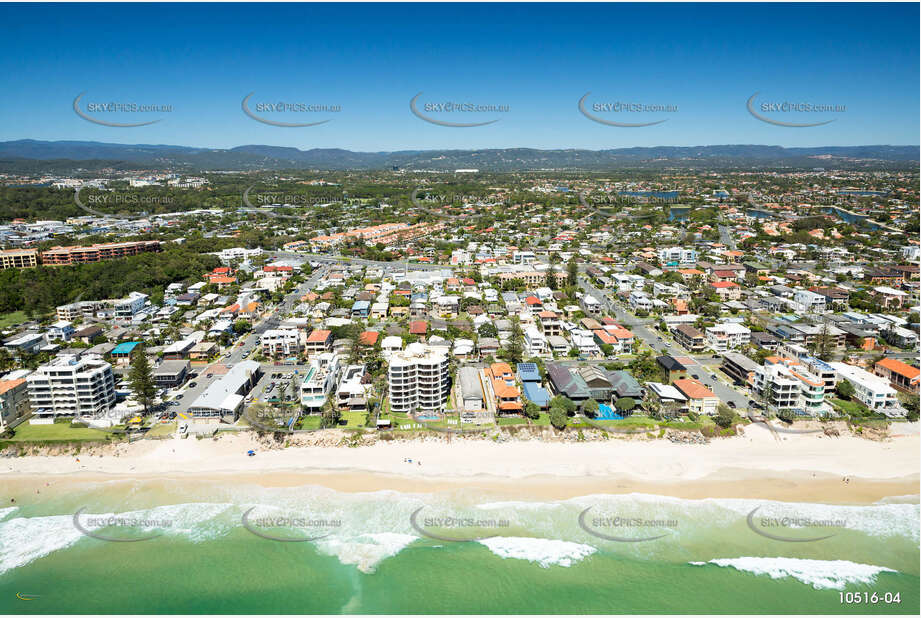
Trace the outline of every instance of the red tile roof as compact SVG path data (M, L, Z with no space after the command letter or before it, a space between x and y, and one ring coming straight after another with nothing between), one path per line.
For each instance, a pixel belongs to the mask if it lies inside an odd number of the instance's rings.
M328 340L331 336L331 331L322 329L315 329L309 336L307 340L308 343L322 343Z
M360 334L358 341L361 345L372 346L376 344L379 337L379 333L375 331L365 331Z
M713 398L717 396L700 382L692 378L683 378L674 381L674 386L690 399L696 399Z

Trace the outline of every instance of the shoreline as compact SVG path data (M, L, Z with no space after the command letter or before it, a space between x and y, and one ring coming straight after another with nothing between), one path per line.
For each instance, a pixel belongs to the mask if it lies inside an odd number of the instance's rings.
M134 482L188 485L207 481L231 488L239 483L274 488L314 485L345 492L396 491L410 493L440 493L476 490L495 498L558 500L593 494L652 494L688 499L721 498L757 499L844 504L869 504L884 498L906 496L915 503L919 494L919 435L915 430L878 441L851 436L793 435L778 438L756 427L741 436L716 440L706 445L616 439L575 442L546 442L538 440L513 440L501 443L479 439L382 441L353 448L275 443L251 434L222 436L218 439L176 439L120 444L110 449L58 455L31 455L0 459L0 478L4 486L23 490L48 484L57 487L114 482ZM254 457L246 456L249 449L257 451Z
M889 479L849 477L846 484L837 476L801 471L790 471L781 476L736 469L723 469L712 475L690 481L653 481L627 476L595 476L576 478L536 475L514 479L488 475L420 479L413 476L353 470L278 469L270 476L260 472L217 471L158 474L106 474L88 471L63 473L57 475L9 474L3 476L5 492L11 495L29 495L35 486L50 483L43 491L50 493L73 490L90 485L116 485L124 483L161 484L166 488L177 485L184 486L231 482L237 486L255 486L272 489L317 486L345 493L369 493L381 491L393 491L401 493L452 494L476 490L485 500L558 501L595 494L616 495L643 494L690 500L721 499L740 499L819 503L839 505L869 505L892 497L901 502L919 503L919 474Z

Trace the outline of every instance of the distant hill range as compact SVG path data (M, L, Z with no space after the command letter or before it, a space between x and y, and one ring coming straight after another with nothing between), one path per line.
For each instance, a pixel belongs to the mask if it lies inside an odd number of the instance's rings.
M226 149L140 144L131 145L83 141L55 141L17 140L0 143L0 172L14 173L31 172L61 173L75 170L172 168L191 171L315 169L326 170L437 170L474 169L497 172L540 170L588 170L641 169L660 170L666 168L702 169L918 169L919 146L888 146L884 145L798 148L758 145L721 145L686 147L661 146L594 150L569 149L549 150L521 148L467 150L424 150L385 152L356 152L340 149L302 149L262 145L247 145Z

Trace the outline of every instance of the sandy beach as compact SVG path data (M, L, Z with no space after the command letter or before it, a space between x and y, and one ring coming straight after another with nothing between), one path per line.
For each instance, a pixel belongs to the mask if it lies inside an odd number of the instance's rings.
M756 498L837 503L868 503L887 497L919 494L919 425L903 425L887 440L877 441L852 436L784 435L778 440L761 427L747 427L743 436L714 440L708 445L675 444L665 440L647 441L616 439L582 442L509 441L500 444L487 439L455 438L449 443L439 436L407 441L381 441L357 448L312 446L268 447L253 434L225 435L217 439L173 439L122 444L99 454L25 456L0 460L0 477L8 488L53 480L56 487L89 481L144 479L209 479L274 486L321 485L344 491L450 491L474 486L490 494L519 498L559 499L597 493L649 493L686 498L723 497ZM246 456L249 449L257 450L254 457Z

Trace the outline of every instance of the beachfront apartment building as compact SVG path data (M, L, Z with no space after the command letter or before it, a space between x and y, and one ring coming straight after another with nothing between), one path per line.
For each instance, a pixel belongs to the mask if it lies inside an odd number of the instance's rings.
M338 407L354 411L365 410L368 404L367 394L371 388L370 383L365 383L366 370L364 365L358 364L356 365L348 365L342 372L336 393L336 402Z
M889 416L902 416L906 413L897 400L897 391L890 385L889 380L870 373L860 368L840 362L831 362L830 365L836 370L839 380L846 380L851 383L855 390L855 397L871 410Z
M21 369L10 373L0 378L0 432L29 412L29 401L28 386L26 378L31 370Z
M301 405L306 413L320 412L330 395L336 388L341 370L339 356L331 352L322 352L313 359L301 385L300 394Z
M391 356L388 372L388 389L392 411L402 413L443 413L450 391L449 357L443 350L416 342L408 345L405 350L396 352Z
M750 342L751 332L748 328L740 324L728 322L727 323L719 324L706 328L706 335L707 343L714 352L721 353L732 349L736 349Z
M114 377L110 364L104 361L90 358L81 358L71 355L61 355L49 363L39 367L26 378L28 386L30 405L36 414L97 417L109 411L114 405L116 400Z
M765 359L764 365L757 368L753 377L753 391L759 395L768 410L774 412L788 411L801 416L818 417L832 413L832 409L825 401L825 384L822 379L811 372L806 365L798 360L773 356Z

